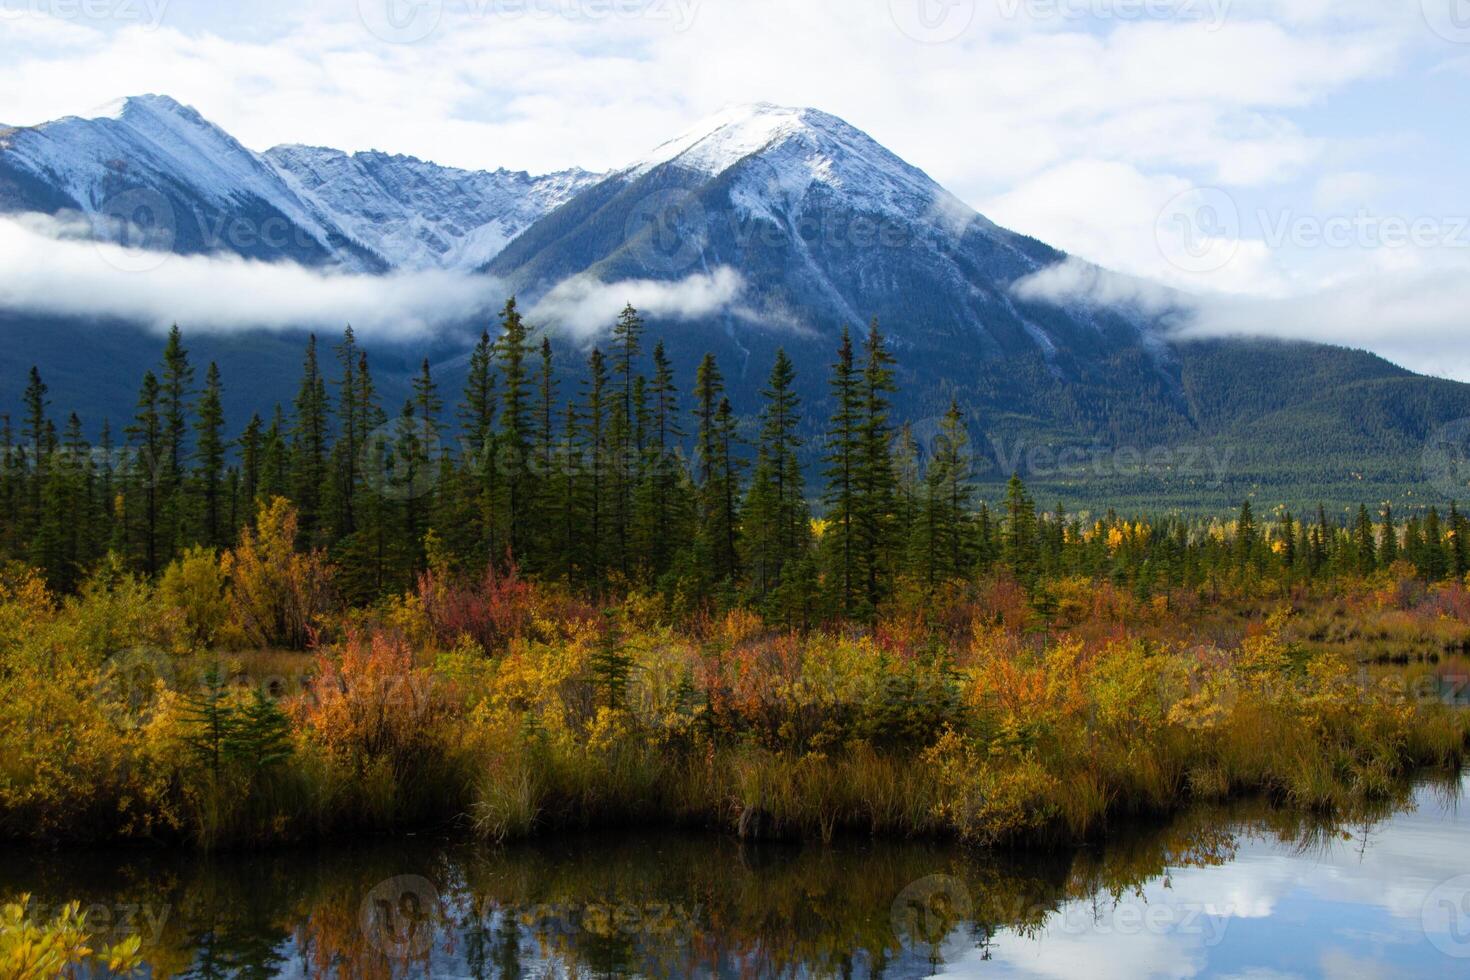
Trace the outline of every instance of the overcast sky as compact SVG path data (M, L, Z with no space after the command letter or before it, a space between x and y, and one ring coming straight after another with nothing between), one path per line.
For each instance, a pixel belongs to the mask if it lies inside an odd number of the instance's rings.
M0 0L0 122L22 125L89 111L122 95L158 91L192 105L254 149L290 142L401 152L464 168L605 169L624 164L725 104L758 100L825 108L865 130L994 220L1113 269L1200 292L1213 329L1254 329L1366 346L1414 369L1470 379L1470 0L349 0L230 3L189 0Z

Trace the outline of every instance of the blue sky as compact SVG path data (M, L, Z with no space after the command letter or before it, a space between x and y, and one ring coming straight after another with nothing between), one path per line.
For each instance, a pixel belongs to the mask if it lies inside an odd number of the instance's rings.
M750 0L344 0L306 5L264 0L243 4L186 0L0 0L0 121L22 125L89 111L125 93L161 92L190 104L255 149L292 141L403 152L457 166L544 170L618 167L728 103L762 101L821 107L861 127L993 219L1112 269L1201 295L1198 329L1282 334L1366 346L1417 370L1470 379L1470 126L1470 0Z

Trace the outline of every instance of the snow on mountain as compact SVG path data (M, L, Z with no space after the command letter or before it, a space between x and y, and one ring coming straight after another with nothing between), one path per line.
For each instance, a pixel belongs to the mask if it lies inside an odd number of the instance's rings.
M474 268L490 260L525 228L599 177L576 169L537 178L523 172L457 170L407 157L368 152L349 155L336 150L284 145L261 154L253 152L191 108L165 96L149 95L119 99L86 118L69 117L33 127L0 130L0 211L82 212L105 235L142 200L156 204L170 226L163 247L186 253L226 251L269 261L287 260L360 272Z
M87 119L75 116L12 131L3 149L6 167L24 173L88 217L107 216L120 195L143 191L167 200L179 245L188 250L208 251L230 237L229 216L244 213L284 220L299 230L295 244L330 255L334 229L311 214L270 167L223 130L207 121L195 110L165 96L149 95L117 100Z
M287 144L267 151L263 157L312 210L402 269L472 269L489 261L526 227L601 177L576 168L540 177L505 170L469 171L435 165L413 157L372 152L348 154L332 149Z
M819 110L759 103L730 106L707 118L618 173L626 179L636 179L667 163L714 178L746 163L759 162L732 189L732 202L746 214L765 215L777 206L786 211L800 210L806 195L818 187L839 196L851 207L873 213L943 224L961 232L974 223L994 227L925 174L842 119Z

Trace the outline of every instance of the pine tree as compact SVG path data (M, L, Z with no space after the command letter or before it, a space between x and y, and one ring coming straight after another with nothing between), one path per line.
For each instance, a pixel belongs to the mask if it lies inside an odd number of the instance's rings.
M1470 570L1470 523L1459 510L1456 502L1451 502L1447 526L1449 573L1458 581L1463 583Z
M738 559L735 548L736 524L734 497L737 489L732 483L733 463L729 456L733 440L733 421L728 400L724 396L723 379L713 354L706 354L698 367L693 395L695 402L699 505L700 521L696 547L710 582L724 584L733 583L737 577Z
M604 578L606 520L609 509L606 505L608 449L606 442L606 401L608 377L605 358L600 349L594 348L589 355L581 416L585 427L582 442L588 485L585 508L589 523L585 548L587 556L587 576L594 587L600 587Z
M360 459L368 433L361 413L358 369L361 352L357 345L353 329L350 325L345 328L342 341L334 350L340 369L340 378L336 381L339 434L332 447L329 466L331 488L332 531L335 538L346 538L355 532L357 523L356 506L360 480Z
M1282 543L1281 558L1283 568L1289 575L1297 561L1297 533L1295 520L1291 512L1287 509L1283 514L1281 521L1281 537Z
M1391 503L1385 503L1381 516L1381 520L1378 549L1380 562L1384 567L1390 567L1400 560L1398 535Z
M20 468L27 477L27 505L21 525L20 537L28 542L39 528L42 512L42 495L49 463L45 445L48 423L46 411L49 404L47 396L49 389L42 379L37 367L32 365L23 398L25 412L23 421L22 436L29 458Z
M239 440L240 454L240 494L246 518L253 512L255 503L260 493L265 438L262 421L258 413L252 415ZM235 532L243 522L237 520Z
M643 479L646 516L640 536L646 541L651 574L656 578L668 570L673 556L673 543L681 533L674 516L679 512L678 493L682 468L676 449L678 442L685 434L679 422L678 393L673 370L663 345L660 341L654 348L652 356L654 370L649 392L651 397L650 420Z
M535 490L527 464L531 436L530 425L531 400L525 361L528 355L528 335L527 330L513 296L502 311L502 333L495 347L500 362L503 387L500 440L502 471L505 475L506 523L512 555L517 558L526 550L526 532Z
M1006 500L1006 521L1004 529L1002 558L1017 579L1024 583L1032 583L1038 571L1039 559L1037 543L1037 524L1035 504L1018 474L1013 474L1008 484Z
M486 564L497 560L497 540L495 517L497 486L497 459L495 421L497 407L494 368L494 347L488 332L483 330L470 358L463 399L460 405L460 425L466 441L465 463L472 471L474 494L474 508L480 547Z
M1255 559L1258 546L1258 531L1249 498L1243 503L1237 523L1234 547L1236 566L1243 569Z
M210 549L228 545L231 534L224 517L223 486L226 450L220 376L217 365L211 361L207 370L205 386L199 404L196 424L195 479L199 494L201 539Z
M230 703L226 683L216 666L211 665L204 675L199 692L186 700L183 716L187 729L185 741L200 765L218 779L226 759L226 748L235 720L235 711Z
M612 370L619 383L618 403L610 421L610 439L611 463L610 470L612 515L616 562L626 580L629 573L629 538L633 507L635 456L634 428L636 423L635 382L644 323L630 303L622 312L612 330L613 352Z
M535 567L539 570L550 570L558 567L554 544L556 537L556 454L555 405L557 385L554 372L552 347L548 338L543 338L540 350L540 365L538 377L538 401L536 413L535 436L536 472L535 529L541 544L536 555Z
M824 474L826 482L823 500L829 516L833 577L839 609L845 617L854 618L859 612L860 569L857 556L857 528L863 447L860 438L863 404L850 333L844 328L829 384L834 407L827 431Z
M969 452L969 436L957 402L952 399L934 442L925 477L922 525L924 534L923 569L927 584L932 588L941 582L961 575L967 564L965 552L968 538L967 519L971 508L974 490L971 481L972 464Z
M137 499L137 539L141 544L142 566L147 575L152 576L159 571L168 546L163 540L163 511L158 475L160 468L167 466L164 426L160 410L160 388L156 376L150 371L145 373L133 425L129 427L128 434L133 443L128 479L131 495Z
M859 451L856 474L857 495L853 518L857 558L865 592L865 615L872 615L887 588L884 579L884 561L891 545L888 527L894 511L895 477L891 450L892 432L889 420L889 394L895 391L892 368L893 359L887 350L876 320L871 324L864 346L864 356L861 368L858 431Z
M604 614L605 625L590 659L593 684L601 694L604 706L614 710L625 708L627 703L627 694L633 667L633 659L622 646L620 633L613 615L610 611Z
M162 457L155 470L164 530L164 544L168 554L192 541L194 536L187 530L188 516L185 495L185 464L188 457L187 438L194 371L188 360L188 351L183 347L180 328L175 324L171 328L164 352L160 384L160 409L162 417Z
M1354 532L1354 548L1357 559L1357 571L1363 575L1371 575L1377 568L1377 557L1375 541L1375 529L1366 505L1360 505Z
M1424 537L1421 557L1416 563L1424 577L1431 581L1440 581L1447 575L1448 565L1444 544L1444 536L1442 524L1437 508L1431 506L1424 523Z
M290 457L290 474L291 498L297 509L299 533L303 544L316 545L325 540L324 516L321 506L321 494L326 482L329 438L329 410L324 379L319 366L315 334L309 336L300 386L295 403L295 418L292 433Z
M242 707L233 709L223 730L224 737L219 749L219 759L239 766L255 777L279 766L291 758L293 751L290 720L280 708L260 690L256 688L250 701ZM204 717L219 709L205 704ZM213 726L206 720L204 731L213 731Z
M291 494L291 448L288 438L286 421L281 407L278 403L274 409L271 423L264 436L258 494L265 501L278 496L287 497Z
M810 521L799 458L801 442L796 430L800 417L800 401L794 390L795 368L784 350L778 349L768 383L762 392L764 399L755 468L745 510L750 573L756 595L762 598L781 587L788 569L805 557L809 547Z

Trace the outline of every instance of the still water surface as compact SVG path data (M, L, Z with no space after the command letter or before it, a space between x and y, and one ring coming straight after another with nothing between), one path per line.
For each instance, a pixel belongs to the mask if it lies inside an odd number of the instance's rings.
M995 855L940 844L843 842L828 846L747 845L717 836L624 833L567 837L507 848L420 837L252 855L202 857L131 851L0 852L0 898L30 892L38 909L78 898L105 940L138 931L152 976L341 977L920 977L933 976L1097 978L1178 977L1470 977L1470 825L1454 785L1424 785L1395 809L1323 826L1251 804L1192 811L1163 825L1133 828L1107 845L1063 854Z

